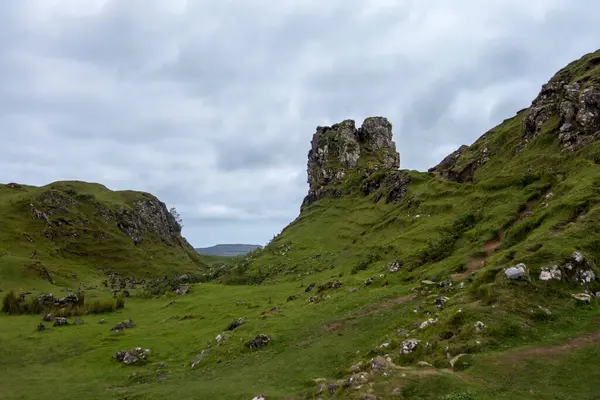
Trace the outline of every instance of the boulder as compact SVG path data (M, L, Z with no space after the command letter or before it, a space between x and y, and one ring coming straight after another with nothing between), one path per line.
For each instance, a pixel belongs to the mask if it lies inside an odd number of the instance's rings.
M47 315L46 313L42 319L43 321L47 322L51 322L55 319L54 318L53 314L49 313Z
M427 368L431 367L431 364L428 363L423 361L419 361L417 364L417 368Z
M229 324L227 328L230 331L232 331L240 326L244 323L244 319L240 317L236 319Z
M591 295L590 295L586 293L581 293L577 294L572 294L572 297L577 300L582 302L589 303L591 302Z
M305 289L305 293L307 293L311 291L316 285L316 283L312 282L314 283L312 283Z
M188 284L181 284L176 288L172 291L176 294L180 295L184 295L188 293L189 291L190 285Z
M403 341L400 346L400 353L403 354L409 354L413 352L416 349L420 342L420 340L416 339L409 339L404 341Z
M126 365L131 365L140 363L146 360L148 355L150 354L150 349L143 349L139 347L130 350L124 350L117 352L112 357Z
M129 319L117 324L112 328L111 327L111 331L116 332L120 332L126 329L129 329L135 327L131 319Z
M445 304L450 300L448 297L441 297L435 300L435 304L436 308L440 309L440 310L444 308Z
M259 334L253 339L249 341L245 344L246 347L252 349L257 349L265 346L269 344L271 340L269 336L264 334Z
M475 328L477 332L481 331L486 328L486 326L483 322L479 321L477 321L474 325Z
M393 364L391 360L391 359L380 356L377 357L373 358L369 361L369 363L372 371L377 374L391 368L393 368Z
M438 320L439 319L435 319L431 318L419 324L419 329L424 329L431 325L437 324Z
M266 400L266 397L265 396L261 394L262 395L260 395L253 397L253 399L251 400Z
M506 277L510 280L527 280L528 278L527 268L525 264L521 263L514 266L512 266L508 268L504 271Z
M402 266L401 262L395 261L390 264L389 264L387 268L389 273L395 273L399 272Z
M558 266L554 266L542 267L540 274L539 279L543 281L557 280L561 280L562 278L562 273Z
M55 317L53 325L56 326L63 326L68 325L68 323L67 318L61 317Z

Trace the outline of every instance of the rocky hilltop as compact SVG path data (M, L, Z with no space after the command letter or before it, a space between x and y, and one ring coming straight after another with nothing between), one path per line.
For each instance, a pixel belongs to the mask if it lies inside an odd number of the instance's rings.
M311 148L308 155L308 165L307 170L309 191L303 203L304 207L328 195L335 197L339 197L346 193L351 193L359 185L364 194L371 194L383 186L392 190L396 184L402 182L402 174L399 173L400 157L392 137L392 124L384 117L370 117L365 120L360 128L356 128L355 120L347 120L329 127L318 127L311 141ZM389 201L396 199L400 196L392 194Z

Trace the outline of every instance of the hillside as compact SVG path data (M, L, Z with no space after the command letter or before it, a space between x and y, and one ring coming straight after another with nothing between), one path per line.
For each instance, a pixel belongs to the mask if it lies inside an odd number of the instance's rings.
M598 359L600 355L600 274L596 265L600 259L600 50L572 63L553 76L530 106L483 134L474 144L463 146L427 172L400 170L400 155L393 140L392 123L383 117L368 117L359 127L352 119L315 130L307 162L308 191L297 218L261 250L205 268L184 260L190 249L177 233L166 235L172 242L156 239L156 229L145 229L137 246L116 238L113 245L123 257L114 267L127 268L125 252L148 261L130 248L155 248L156 270L195 270L174 279L156 279L150 296L143 288L132 290L122 309L111 310L101 317L110 325L98 324L100 317L83 313L81 325L69 316L69 325L35 331L42 315L0 315L0 341L6 344L0 363L0 391L6 399L33 398L52 393L55 398L134 399L208 398L213 399L409 399L413 400L562 399L590 400L600 398ZM12 213L2 211L1 220L11 224L2 239L21 263L33 252L28 241L16 241L24 232L42 243L48 221L32 219L28 201L49 188L1 188ZM73 246L63 221L59 233L50 234L62 250L53 252L53 275L66 276L78 262L90 269L113 249L97 249L97 240L86 243L89 248ZM93 197L103 204L131 204L130 194L98 190ZM15 269L10 277L32 292L39 281L28 280ZM132 317L136 326L111 331L109 327ZM122 239L121 226L106 222L102 228ZM38 201L32 206L55 221L54 210L39 208L48 202ZM169 289L182 280L189 281L184 294ZM108 290L90 290L89 295L108 297ZM89 205L67 193L84 210ZM137 349L125 359L118 351ZM170 253L177 249L180 259L174 262ZM1 271L11 270L4 261L0 260ZM61 208L73 203L60 199Z
M104 276L108 272L134 277L144 278L177 272L194 272L206 267L194 250L180 234L180 228L163 203L150 194L130 191L114 192L101 185L82 182L57 182L41 187L36 187L14 184L0 185L0 264L0 289L6 289L29 282L33 285L54 285L71 286L89 278Z
M232 257L243 255L245 255L261 247L260 245L242 244L219 244L214 246L203 248L197 248L195 249L199 254L211 256Z

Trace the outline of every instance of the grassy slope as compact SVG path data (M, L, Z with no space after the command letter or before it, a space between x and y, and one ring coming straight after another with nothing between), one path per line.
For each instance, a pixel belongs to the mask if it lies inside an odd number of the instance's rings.
M468 164L485 145L493 156L475 175L475 183L458 184L413 171L407 172L412 178L407 197L399 204L384 205L358 194L336 199L324 198L309 207L265 249L254 253L238 269L263 285L242 285L195 284L189 296L176 299L176 306L165 308L171 298L127 300L126 309L104 317L112 324L131 316L139 326L120 335L109 334L110 325L96 325L97 317L85 317L85 324L46 332L33 332L40 317L1 317L0 342L9 343L0 359L0 389L6 399L33 398L52 391L55 397L153 399L187 398L248 399L261 392L271 399L314 398L316 377L332 382L348 376L347 367L376 354L389 353L397 364L412 367L419 360L428 361L439 369L425 372L411 368L375 379L372 385L338 394L342 398L360 398L369 389L380 398L425 399L588 399L599 398L597 362L600 346L595 340L581 346L540 353L522 351L521 347L559 344L572 337L598 331L599 304L580 305L568 296L582 288L564 283L543 284L536 279L542 265L559 262L577 249L593 260L600 261L598 204L600 143L594 143L574 155L560 153L552 119L542 134L518 154L514 151L521 135L522 112L488 133L465 153L459 163ZM423 288L422 279L451 279L453 274L466 270L470 257L478 254L486 242L496 237L505 237L498 250L485 260L485 266L464 280L466 289ZM432 345L409 356L399 356L396 329L409 329L437 313L433 300L443 294L450 298L437 324L411 335ZM151 348L150 364L138 367L122 367L109 359L115 351L136 346ZM500 268L522 261L531 269L532 283L506 282ZM474 365L464 372L447 372L446 347L451 354L474 353ZM324 292L319 303L306 302L316 292L302 292L310 282L323 283L335 279L345 283L343 288ZM224 344L217 346L213 340L234 317L249 318ZM266 349L247 351L242 343L260 332L270 334L274 340ZM568 66L569 80L591 76L583 66L598 53ZM190 370L189 361L207 346L213 348L198 369ZM380 277L388 262L398 259L405 263L401 272ZM197 318L186 320L167 318L192 312ZM472 324L482 320L488 327L477 333ZM378 277L371 286L362 287L362 282L372 276ZM159 361L169 363L162 373L156 373ZM299 300L286 302L287 295L300 293ZM538 306L550 308L551 317L539 312ZM388 350L377 349L383 342L391 342ZM474 223L465 223L468 214L475 216ZM361 287L360 292L350 293L349 287ZM267 312L278 305L278 315ZM534 214L525 218L526 209Z
M6 185L0 185L0 273L0 289L37 287L37 289L52 287L49 281L40 279L40 272L44 269L50 272L57 285L69 286L86 279L98 278L101 273L96 267L103 266L122 274L145 276L184 271L189 272L196 271L204 265L191 246L166 246L153 234L145 232L141 245L135 246L129 238L118 229L114 220L108 221L101 216L98 207L115 210L121 207L131 207L134 201L147 198L148 194L129 191L113 192L101 185L82 182L57 182L43 187L23 186L19 188L12 188ZM50 203L60 203L61 210L50 217L51 223L61 223L49 230L44 221L32 218L30 203L43 210ZM58 235L52 241L43 234L50 231ZM34 250L38 252L35 260L31 257ZM80 237L73 237L74 232Z

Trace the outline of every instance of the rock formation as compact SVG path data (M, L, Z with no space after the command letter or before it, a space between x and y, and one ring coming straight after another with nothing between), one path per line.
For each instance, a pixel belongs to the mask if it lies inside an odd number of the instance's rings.
M597 138L600 130L600 87L593 85L587 86L578 82L570 83L561 80L557 81L552 80L543 86L541 92L533 102L525 118L523 126L523 138L526 143L536 138L544 130L546 122L552 122L553 117L558 118L556 126L548 126L547 130L557 133L562 146L565 150L572 151L579 149Z
M308 174L309 192L304 201L304 205L309 204L326 196L340 197L344 192L341 186L351 173L358 173L361 181L365 181L379 171L390 172L399 172L400 158L392 137L392 124L384 117L368 117L363 123L361 127L357 129L354 120L347 120L329 127L318 127L311 141L311 149L308 155ZM363 185L362 190L365 194L371 194L380 187L386 178L385 184L393 186L396 181L381 173L379 179L375 180L369 185Z

